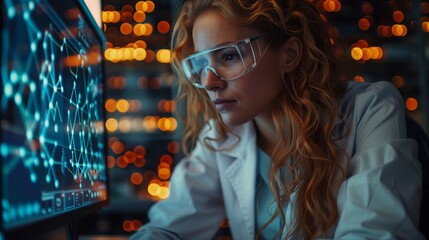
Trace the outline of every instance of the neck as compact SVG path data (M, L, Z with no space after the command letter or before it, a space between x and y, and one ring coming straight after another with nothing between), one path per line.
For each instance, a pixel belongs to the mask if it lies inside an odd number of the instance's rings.
M273 122L271 118L272 117L258 117L254 120L257 132L257 143L258 147L262 149L264 152L270 156L272 156L274 149L276 141L276 137L277 133Z

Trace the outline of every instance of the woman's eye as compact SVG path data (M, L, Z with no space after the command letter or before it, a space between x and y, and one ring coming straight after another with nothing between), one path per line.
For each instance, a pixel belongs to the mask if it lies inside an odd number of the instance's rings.
M223 56L223 61L226 62L236 61L240 60L240 57L238 53L236 52L232 52L228 53L225 53Z

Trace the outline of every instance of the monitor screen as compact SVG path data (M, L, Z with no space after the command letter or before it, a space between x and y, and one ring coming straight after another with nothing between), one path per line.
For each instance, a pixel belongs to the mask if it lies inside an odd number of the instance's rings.
M105 204L108 199L107 190L107 171L105 153L103 61L104 40L100 29L91 16L83 1L73 0L60 1L54 0L4 0L2 4L1 69L1 130L0 157L1 179L0 192L2 213L1 218L1 228L6 237L10 234L19 233L24 228L43 228L47 221L56 224L64 224L69 221Z

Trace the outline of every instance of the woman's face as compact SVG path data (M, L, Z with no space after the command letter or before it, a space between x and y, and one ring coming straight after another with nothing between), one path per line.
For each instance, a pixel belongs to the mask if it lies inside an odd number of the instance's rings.
M271 119L271 108L281 89L282 73L279 60L279 54L268 49L259 61L254 69L237 79L229 81L222 80L209 71L205 79L202 79L203 85L211 100L215 105L222 117L224 122L228 125L234 126L243 124L256 118L267 119ZM235 42L238 40L263 34L252 29L239 26L227 21L221 14L214 10L207 10L198 16L194 24L192 35L196 52L200 52L228 42ZM266 49L269 37L262 40L257 40L262 50Z

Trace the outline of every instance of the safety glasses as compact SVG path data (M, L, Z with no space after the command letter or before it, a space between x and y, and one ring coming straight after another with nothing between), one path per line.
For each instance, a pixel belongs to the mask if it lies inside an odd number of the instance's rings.
M207 76L209 70L217 77L226 81L234 80L244 75L256 67L257 63L265 53L269 44L262 50L257 40L268 36L272 33L268 33L243 39L233 43L223 44L189 56L182 61L182 68L188 80L190 80L195 87L204 88L204 81Z

